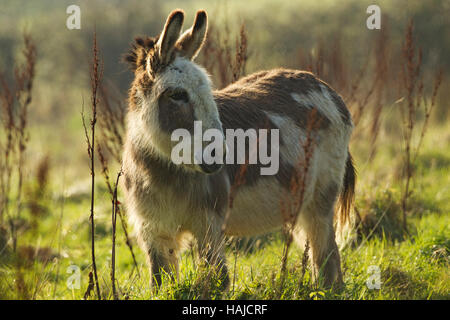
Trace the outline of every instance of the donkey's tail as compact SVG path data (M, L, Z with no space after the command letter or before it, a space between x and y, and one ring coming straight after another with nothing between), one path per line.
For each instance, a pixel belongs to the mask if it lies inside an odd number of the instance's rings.
M350 152L348 152L347 160L346 163L346 167L344 176L342 189L339 198L339 204L340 210L338 219L341 226L344 226L349 219L351 207L354 201L356 178L356 172Z

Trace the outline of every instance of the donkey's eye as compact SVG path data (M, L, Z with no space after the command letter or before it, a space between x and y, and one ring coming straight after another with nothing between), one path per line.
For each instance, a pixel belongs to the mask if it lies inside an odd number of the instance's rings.
M181 91L177 91L170 95L170 98L176 101L183 101L187 102L188 100L188 95L186 91L182 90L183 91L179 90Z

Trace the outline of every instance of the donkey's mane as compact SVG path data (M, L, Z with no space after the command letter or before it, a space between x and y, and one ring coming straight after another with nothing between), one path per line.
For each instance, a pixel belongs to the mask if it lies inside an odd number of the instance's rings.
M124 57L124 61L128 62L131 69L134 71L141 66L145 66L147 56L148 52L154 49L155 45L158 40L159 36L155 38L146 36L148 37L136 37L134 43L131 44L131 48L128 53Z

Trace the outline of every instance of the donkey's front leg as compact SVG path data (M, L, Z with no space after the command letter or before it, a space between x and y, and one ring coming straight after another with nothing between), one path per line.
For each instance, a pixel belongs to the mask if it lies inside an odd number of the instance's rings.
M151 280L155 280L158 289L161 285L161 278L164 271L169 274L174 281L178 276L179 268L177 256L177 250L172 248L165 244L154 242L149 249L148 254L150 265L151 285L153 285Z
M206 262L207 266L212 268L211 270L217 274L222 281L223 288L228 288L229 284L229 278L225 255L225 239L222 230L222 226L223 220L218 218L215 212L205 219L204 223L198 225L193 232L198 244L199 255L202 262Z
M150 279L150 287L156 287L157 290L161 285L161 281L163 272L168 273L173 279L178 278L178 272L179 268L178 261L178 247L174 237L172 237L152 232L143 232L143 229L141 232L141 245L146 253L149 267Z

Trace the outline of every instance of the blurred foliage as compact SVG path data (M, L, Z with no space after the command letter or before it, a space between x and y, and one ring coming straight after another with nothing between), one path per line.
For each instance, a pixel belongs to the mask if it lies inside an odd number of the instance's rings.
M25 30L29 31L37 43L39 50L39 66L37 83L44 88L36 90L47 103L40 110L46 117L50 114L57 115L73 109L73 104L79 104L79 92L90 83L86 81L90 47L94 30L97 34L104 62L105 78L111 80L125 96L132 77L125 64L121 63L121 57L128 49L130 43L136 35L148 35L155 36L159 33L170 10L180 7L186 11L185 29L190 25L197 9L204 8L209 12L210 23L220 27L226 25L231 34L236 34L244 21L249 37L250 57L247 72L279 66L298 67L295 63L299 50L311 51L319 41L327 43L340 39L344 54L351 55L353 65L348 67L356 71L360 69L371 43L375 40L380 31L366 29L367 8L373 1L348 0L342 1L255 1L208 1L200 0L178 1L139 0L121 1L116 0L76 1L71 0L55 1L51 0L31 1L3 0L0 9L0 69L8 72L20 47L20 34ZM446 70L450 70L450 37L443 36L450 33L450 25L446 19L450 11L450 1L411 1L376 1L382 12L382 27L389 27L392 40L398 43L402 41L407 20L412 17L415 22L418 45L423 48L425 67L443 65ZM65 27L67 16L66 7L75 3L81 7L81 30L69 30ZM61 105L61 98L69 102Z

